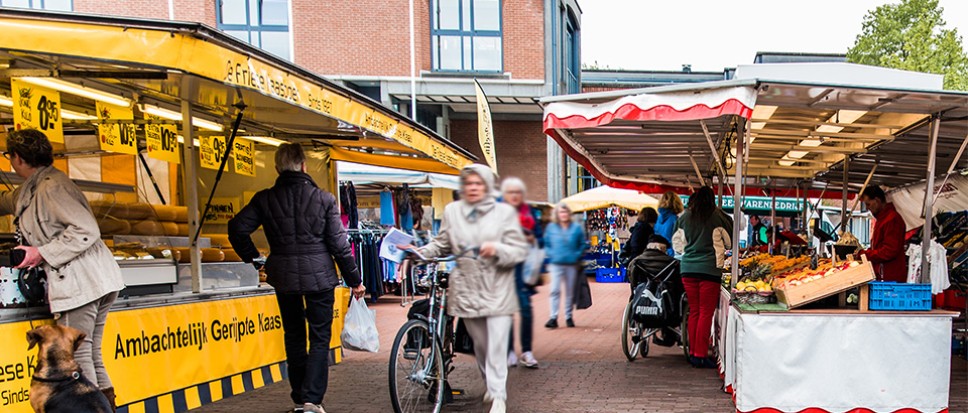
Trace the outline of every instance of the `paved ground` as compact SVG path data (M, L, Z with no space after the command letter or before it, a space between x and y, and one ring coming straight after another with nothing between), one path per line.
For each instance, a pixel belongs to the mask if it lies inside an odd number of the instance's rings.
M722 382L714 371L692 369L686 363L680 349L653 347L648 359L628 363L622 353L620 342L621 313L627 301L628 287L624 284L592 284L594 307L575 313L577 329L546 330L543 326L549 313L546 287L535 297L536 325L535 352L542 366L539 370L512 369L508 380L510 412L736 412L729 396L721 391ZM330 387L325 402L327 410L334 413L370 413L391 411L387 383L387 365L391 341L407 315L396 297L387 297L375 305L381 337L381 352L376 354L347 352L343 363L331 369ZM196 409L198 413L283 412L290 408L287 381ZM485 412L480 400L485 388L470 357L461 356L451 377L455 388L463 388L467 392L444 410L450 412ZM960 358L952 367L951 412L968 412L968 365Z

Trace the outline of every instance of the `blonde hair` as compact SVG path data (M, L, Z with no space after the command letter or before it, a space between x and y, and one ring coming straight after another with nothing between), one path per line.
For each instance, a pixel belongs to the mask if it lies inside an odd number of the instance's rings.
M684 206L681 199L675 192L671 191L666 191L662 196L659 204L659 208L664 208L670 210L675 214L679 214L684 211Z
M553 214L552 221L553 222L560 225L564 223L559 219L559 213L563 210L568 211L569 215L573 215L572 210L564 203L558 203L554 208ZM569 223L573 222L569 218Z
M275 156L275 166L278 173L289 171L301 171L306 160L304 151L299 143L284 143L278 147Z

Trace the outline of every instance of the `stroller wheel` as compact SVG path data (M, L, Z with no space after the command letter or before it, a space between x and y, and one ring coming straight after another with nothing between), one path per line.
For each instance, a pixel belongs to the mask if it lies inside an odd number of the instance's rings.
M623 352L630 362L634 361L640 351L640 346L647 345L646 340L642 340L642 330L637 323L632 318L633 304L630 300L623 315L622 324L622 342Z
M650 348L650 339L645 339L647 340L641 340L639 348L639 353L642 358L646 358L648 356Z

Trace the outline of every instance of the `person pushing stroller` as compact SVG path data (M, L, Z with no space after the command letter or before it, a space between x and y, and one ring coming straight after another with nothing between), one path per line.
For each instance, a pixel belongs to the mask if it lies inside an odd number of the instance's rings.
M684 293L682 282L679 269L678 261L667 253L671 245L666 238L655 233L649 237L645 250L628 264L628 271L631 290L634 295L637 286L643 283L650 282L649 290L655 290L667 275L668 279L665 283L673 303L679 303ZM678 335L670 327L664 327L654 337L653 342L658 345L668 347L675 345L678 340ZM672 308L674 312L679 313L679 308ZM682 316L677 314L673 317L677 319Z

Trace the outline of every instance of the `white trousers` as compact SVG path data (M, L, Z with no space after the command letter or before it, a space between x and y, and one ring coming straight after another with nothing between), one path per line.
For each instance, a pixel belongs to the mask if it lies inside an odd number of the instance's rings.
M508 371L507 360L510 330L513 324L513 319L512 315L475 318L465 318L464 322L469 334L473 340L476 359L487 386L488 393L496 400L507 400L507 393L506 386Z
M578 275L578 269L576 265L567 265L549 264L549 270L551 275L550 318L555 321L558 318L562 292L562 284L564 284L565 308L566 319L572 319L574 307L574 293Z

